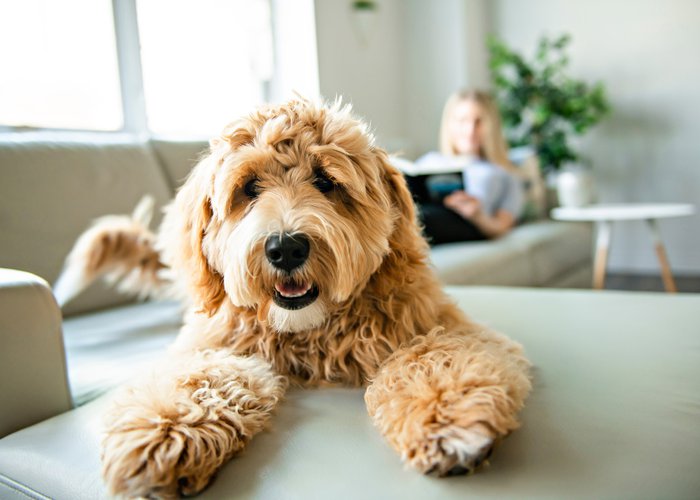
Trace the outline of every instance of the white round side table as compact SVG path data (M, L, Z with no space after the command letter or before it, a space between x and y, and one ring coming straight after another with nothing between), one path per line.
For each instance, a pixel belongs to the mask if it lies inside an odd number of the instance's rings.
M660 266L665 289L669 292L676 292L677 290L671 271L669 263L657 224L657 219L672 217L688 216L695 213L695 207L690 204L620 204L592 205L580 207L559 207L552 210L551 217L556 220L567 221L582 221L595 222L597 230L593 283L593 289L603 289L612 230L612 222L630 220L645 220L651 232Z

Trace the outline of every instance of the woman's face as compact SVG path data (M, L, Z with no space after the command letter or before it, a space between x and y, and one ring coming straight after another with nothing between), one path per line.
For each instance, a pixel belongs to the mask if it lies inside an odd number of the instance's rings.
M463 100L456 104L452 112L448 125L448 131L456 153L460 155L479 155L481 149L483 137L483 111L480 104L472 100Z

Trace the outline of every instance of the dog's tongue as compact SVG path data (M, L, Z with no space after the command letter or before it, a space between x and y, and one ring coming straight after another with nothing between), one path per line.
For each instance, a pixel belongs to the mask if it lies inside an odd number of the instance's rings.
M312 285L304 283L302 284L298 284L291 282L282 282L275 285L276 290L284 297L297 297L306 294L310 289Z

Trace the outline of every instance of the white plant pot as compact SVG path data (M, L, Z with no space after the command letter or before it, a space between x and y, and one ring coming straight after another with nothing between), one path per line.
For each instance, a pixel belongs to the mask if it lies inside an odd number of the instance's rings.
M556 180L557 193L560 206L566 207L579 207L591 204L594 200L594 185L592 176L588 171L581 169L566 169L557 174Z

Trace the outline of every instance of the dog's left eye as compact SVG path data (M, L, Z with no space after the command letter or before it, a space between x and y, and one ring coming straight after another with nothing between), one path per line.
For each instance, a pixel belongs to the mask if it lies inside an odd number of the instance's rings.
M319 171L320 172L316 172L314 181L313 182L314 186L322 193L327 193L333 190L336 185L334 181L327 177L324 173Z
M259 194L258 180L254 178L248 181L244 186L244 191L247 196L252 199L256 198Z

